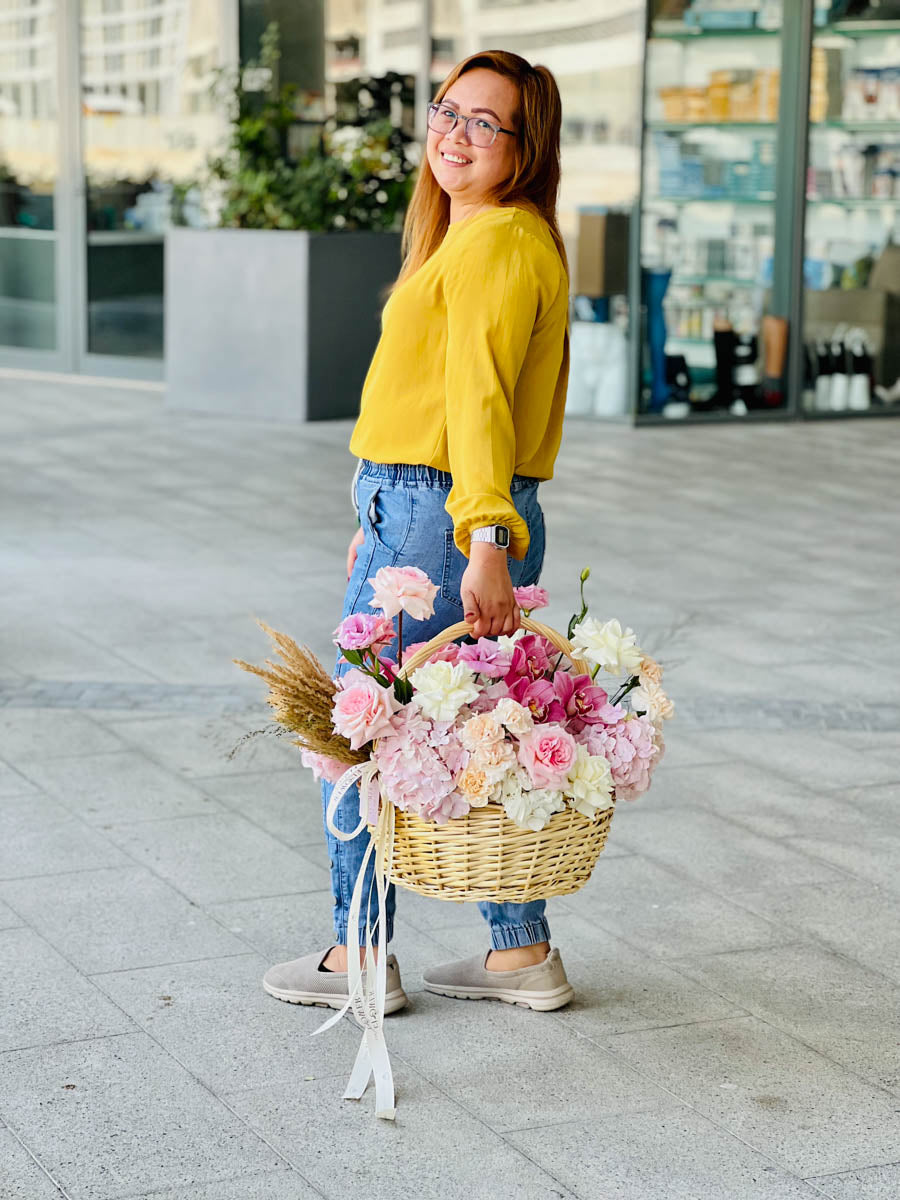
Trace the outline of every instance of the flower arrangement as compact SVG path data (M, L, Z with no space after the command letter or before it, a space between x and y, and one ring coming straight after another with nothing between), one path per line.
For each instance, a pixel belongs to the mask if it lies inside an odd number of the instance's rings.
M514 635L445 644L404 677L403 613L421 622L432 615L437 588L420 569L385 567L371 579L373 613L347 616L332 636L349 668L333 682L315 658L282 635L273 635L286 665L267 670L238 663L270 681L270 701L281 724L296 733L304 764L318 777L335 783L351 765L372 761L383 801L440 825L488 804L499 804L516 825L538 832L567 805L592 820L620 799L632 800L646 791L664 751L663 723L673 715L673 705L662 689L662 668L635 644L635 634L617 621L588 618L584 589L590 570L581 573L581 610L569 623L568 636L577 654L593 668L589 674L579 673L546 636L519 628ZM549 603L543 588L516 588L516 599L525 616ZM597 676L602 671L616 680L604 688ZM405 647L406 656L423 649L420 644ZM396 641L397 661L386 653Z

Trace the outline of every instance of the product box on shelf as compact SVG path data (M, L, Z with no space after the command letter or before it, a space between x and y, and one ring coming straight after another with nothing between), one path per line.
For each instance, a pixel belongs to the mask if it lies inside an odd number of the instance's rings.
M629 213L587 209L578 212L577 250L575 268L575 293L592 297L623 295L628 292Z

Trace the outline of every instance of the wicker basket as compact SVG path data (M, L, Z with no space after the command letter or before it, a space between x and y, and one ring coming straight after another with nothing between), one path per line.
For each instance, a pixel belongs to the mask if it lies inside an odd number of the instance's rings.
M461 901L525 902L575 892L585 884L605 843L614 808L602 809L591 820L569 807L553 815L541 831L526 830L508 818L501 804L488 804L441 825L391 806L385 862L390 881L416 893L442 899ZM434 651L472 630L468 623L461 622L448 627L404 662L400 673L405 676L424 664ZM524 628L545 637L570 660L579 672L590 673L586 664L574 658L572 645L552 628L523 617Z

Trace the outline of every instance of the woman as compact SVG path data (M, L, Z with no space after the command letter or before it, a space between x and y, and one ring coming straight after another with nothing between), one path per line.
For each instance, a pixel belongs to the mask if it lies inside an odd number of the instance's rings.
M347 554L348 583L343 613L370 612L371 579L381 566L420 566L438 586L434 616L425 622L405 621L404 642L422 642L463 617L473 625L473 637L513 633L522 624L512 588L537 582L544 557L544 522L537 496L538 481L551 478L560 441L568 371L568 266L555 215L559 178L560 97L553 75L512 53L485 50L464 60L450 74L429 106L426 154L406 218L403 241L404 263L382 315L382 333L364 384L361 411L349 447L361 460L353 487L360 525ZM522 904L478 904L491 930L491 951L425 972L425 988L446 995L502 999L547 1011L573 998L557 949L551 950L543 900ZM283 1000L342 1007L347 995L347 921L352 890L369 838L366 830L347 843L329 834L336 945L270 969L263 981L267 992ZM394 1011L407 1003L394 955L388 955L386 1012ZM353 787L339 805L338 827L351 830L358 823L358 791ZM373 941L390 942L396 889L387 891L387 929L376 929ZM323 803L326 809L333 785L323 781ZM365 903L361 917L360 944L365 944ZM363 894L369 896L372 861Z

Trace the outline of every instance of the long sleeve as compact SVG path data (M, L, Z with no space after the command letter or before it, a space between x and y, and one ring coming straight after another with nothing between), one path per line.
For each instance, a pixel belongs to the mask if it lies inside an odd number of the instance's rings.
M519 246L500 230L487 227L443 283L448 320L445 374L447 447L453 483L446 506L454 524L454 541L462 553L468 557L472 529L498 523L510 527L510 554L517 559L525 558L529 544L528 524L517 514L509 491L516 463L515 388L524 363L538 311L539 287Z

